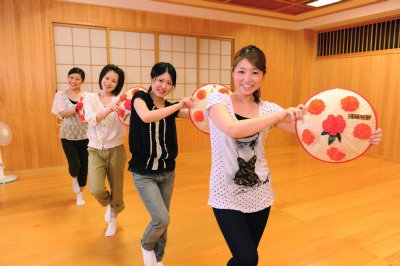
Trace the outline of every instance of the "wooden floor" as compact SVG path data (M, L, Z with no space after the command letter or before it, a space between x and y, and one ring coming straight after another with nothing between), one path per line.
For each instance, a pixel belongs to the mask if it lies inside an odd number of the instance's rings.
M300 266L304 265L369 266L400 265L400 163L364 156L352 162L343 164L331 164L320 162L310 157L297 147L267 149L267 155L277 196L266 231L259 247L260 261L259 265L266 266L291 265ZM129 173L125 177L125 211L118 217L118 233L109 239L104 237L106 226L103 216L105 209L100 207L91 195L85 190L86 205L77 208L66 167L17 172L18 178L16 182L0 185L0 265L112 265L131 266L142 265L140 238L149 218L137 195ZM171 221L168 244L164 261L165 266L203 266L226 265L229 253L210 209L207 205L210 156L209 152L180 154L176 170L177 176L171 210Z

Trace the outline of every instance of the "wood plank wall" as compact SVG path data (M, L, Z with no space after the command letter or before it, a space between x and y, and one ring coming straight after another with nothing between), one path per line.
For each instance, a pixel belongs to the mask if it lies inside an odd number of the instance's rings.
M52 102L55 91L55 78L51 23L55 22L107 27L126 30L144 30L182 34L198 34L204 36L217 36L235 38L235 50L247 44L255 44L266 52L268 63L268 72L262 88L262 98L275 102L285 107L305 101L311 93L327 87L338 86L358 88L362 87L365 91L364 95L371 98L371 102L376 106L385 131L385 140L379 147L369 150L370 154L400 161L399 142L398 132L400 121L395 115L399 108L395 101L399 96L399 78L394 71L399 68L399 54L329 60L315 60L315 33L311 31L293 31L192 18L137 11L46 0L1 0L0 5L0 31L2 40L8 40L0 43L0 119L8 124L13 132L13 141L9 146L2 149L3 159L7 170L19 170L64 165L66 163L58 137L57 120L50 112ZM208 136L196 130L189 121L181 121L177 123L180 152L209 150ZM268 140L268 145L297 145L295 136L277 131L272 133ZM379 101L386 99L391 103L384 105Z
M312 73L313 73L312 82L313 86L312 90L316 90L320 88L341 87L346 88L355 89L368 99L377 111L378 120L378 124L384 131L384 139L382 143L369 151L370 154L380 157L400 161L400 119L398 114L400 113L400 79L399 75L400 65L400 51L397 53L381 53L378 55L370 56L348 57L318 60L314 62Z

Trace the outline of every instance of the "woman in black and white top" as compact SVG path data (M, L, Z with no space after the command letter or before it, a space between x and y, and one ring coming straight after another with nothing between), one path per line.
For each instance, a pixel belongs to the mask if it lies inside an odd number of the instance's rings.
M231 94L214 93L209 97L206 108L206 114L209 118L212 153L212 165L210 179L210 186L209 203L212 207L217 221L232 254L232 258L228 261L227 265L254 266L258 264L258 245L266 226L271 206L274 200L274 195L271 184L271 175L264 154L264 139L271 129L275 126L288 132L295 133L295 120L302 119L306 107L300 103L297 107L291 107L284 109L276 104L260 100L260 89L266 70L266 59L264 53L257 47L250 45L239 50L234 57L232 69L235 91ZM380 129L372 133L370 142L374 144L379 143L382 135Z
M152 219L145 231L141 241L144 262L145 266L161 265L167 238L167 230L169 223L169 208L173 189L175 174L175 162L178 152L176 126L175 121L177 117L188 119L188 108L191 103L191 98L187 97L176 103L169 102L165 98L173 89L176 85L176 70L170 63L161 62L154 65L151 71L151 85L148 92L138 91L133 96L130 122L129 143L132 158L129 163L129 169L132 175L135 186L144 204Z

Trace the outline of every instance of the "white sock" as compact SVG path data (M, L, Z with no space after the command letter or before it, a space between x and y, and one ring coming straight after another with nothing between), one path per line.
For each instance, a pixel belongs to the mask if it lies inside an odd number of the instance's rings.
M84 199L83 198L83 194L84 193L81 192L77 193L76 200L76 204L79 206L81 206L85 204L86 203Z
M116 232L116 218L111 218L111 220L108 225L107 229L105 233L105 236L108 237L113 236Z
M163 261L158 261L160 262L157 262L156 266L163 266L165 265L161 262Z
M80 188L77 178L72 178L72 189L74 193L76 193L80 192Z
M106 210L104 217L104 218L106 222L110 222L111 221L112 211L111 205L109 205L111 204L107 205Z
M145 266L155 266L157 265L157 261L154 250L149 251L144 249L142 246L142 251L144 263Z

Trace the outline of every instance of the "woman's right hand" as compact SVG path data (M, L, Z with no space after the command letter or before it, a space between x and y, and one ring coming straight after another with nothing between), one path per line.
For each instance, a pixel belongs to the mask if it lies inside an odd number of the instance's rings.
M109 112L110 113L114 111L114 112L118 112L120 108L118 104L118 102L111 102L111 103L107 105L107 109Z
M184 109L192 107L193 103L193 98L191 97L186 97L182 98L179 102L179 105L180 109Z
M303 115L306 113L306 109L305 105L301 104L297 105L299 106L294 107L290 107L285 110L281 111L278 115L278 122L291 122L302 119Z

